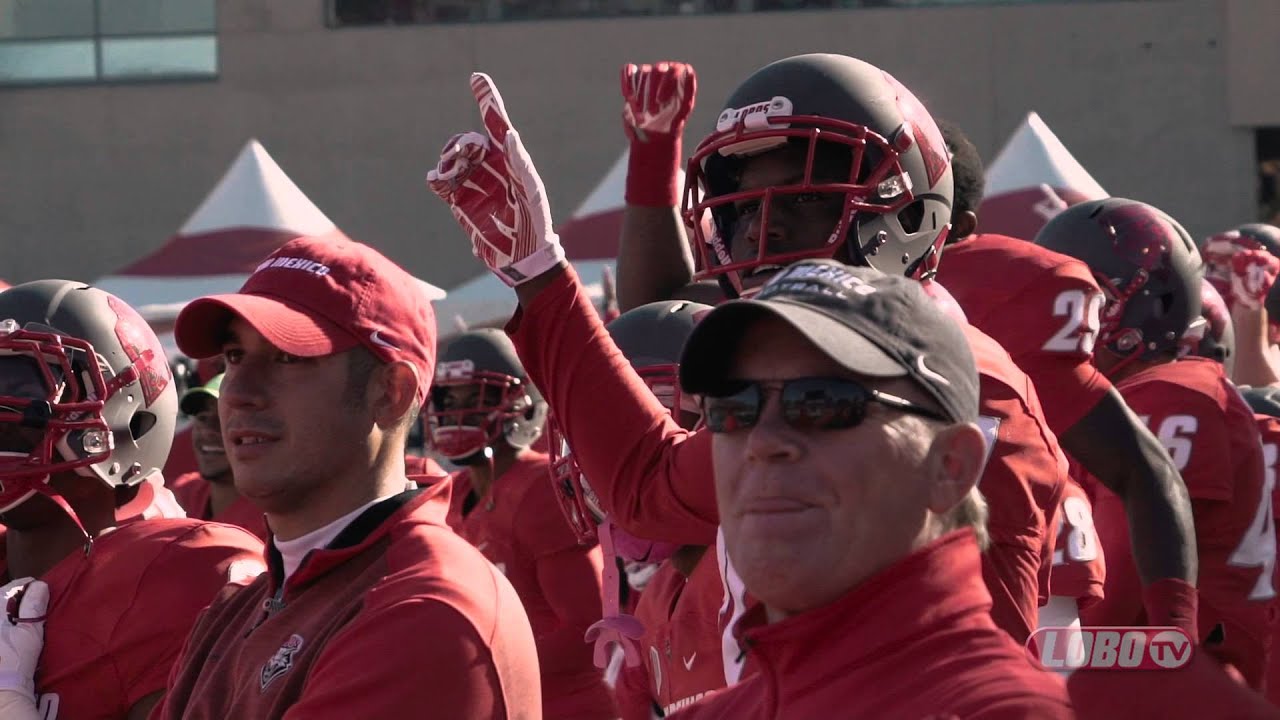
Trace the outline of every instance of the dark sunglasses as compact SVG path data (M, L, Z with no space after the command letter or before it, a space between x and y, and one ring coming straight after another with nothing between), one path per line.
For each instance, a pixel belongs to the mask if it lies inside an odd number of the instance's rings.
M868 403L875 402L905 412L944 422L950 422L949 418L938 412L922 407L902 398L869 388L853 380L834 378L799 378L785 381L761 381L729 380L704 395L704 422L712 433L726 433L751 428L757 423L766 398L775 389L779 390L780 408L784 419L789 426L801 431L850 429L858 425L866 418Z

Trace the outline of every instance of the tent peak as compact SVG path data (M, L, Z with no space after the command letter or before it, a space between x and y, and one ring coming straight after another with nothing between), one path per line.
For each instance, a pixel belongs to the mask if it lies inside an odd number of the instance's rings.
M258 140L252 139L247 142L223 176L179 231L180 236L196 235L236 227L247 227L287 232L302 235L318 235L332 230L335 226L283 171Z

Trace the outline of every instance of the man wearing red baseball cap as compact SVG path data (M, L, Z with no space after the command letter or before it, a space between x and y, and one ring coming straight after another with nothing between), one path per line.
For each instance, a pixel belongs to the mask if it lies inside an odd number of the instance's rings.
M436 327L432 308L412 276L374 250L337 234L293 239L264 261L236 294L199 298L181 312L174 332L180 349L196 359L222 353L228 366L220 388L219 415L237 490L264 511L271 534L267 547L268 572L245 588L230 588L216 598L189 636L158 717L256 717L359 718L411 716L428 709L444 718L536 718L541 707L537 658L529 622L513 589L497 569L446 525L450 484L446 481L416 486L405 477L405 440L434 374Z

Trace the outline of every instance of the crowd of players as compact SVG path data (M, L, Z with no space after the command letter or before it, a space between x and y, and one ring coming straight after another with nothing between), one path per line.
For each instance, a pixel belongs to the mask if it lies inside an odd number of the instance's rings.
M845 718L1280 717L1274 492L1280 425L1280 324L1269 323L1267 301L1280 268L1280 228L1248 224L1196 243L1168 212L1118 197L1066 208L1031 239L977 234L983 163L959 127L939 122L889 73L846 55L787 57L749 74L692 153L680 188L681 138L697 92L693 67L676 62L622 68L623 126L631 145L616 296L602 319L559 245L541 178L490 77L470 78L484 129L450 138L427 184L449 207L478 259L515 291L520 307L505 328L467 331L438 351L433 309L406 272L370 248L336 234L293 239L266 259L238 293L200 298L182 310L174 334L181 350L202 362L182 398L157 338L120 299L80 283L46 279L0 292L0 505L7 619L0 619L0 718L39 718ZM1038 664L1037 628L1172 627L1195 645L1186 664L1163 671L1085 668L1054 672ZM179 406L191 418L192 472L165 478ZM420 422L432 454L462 469L450 474L405 447Z

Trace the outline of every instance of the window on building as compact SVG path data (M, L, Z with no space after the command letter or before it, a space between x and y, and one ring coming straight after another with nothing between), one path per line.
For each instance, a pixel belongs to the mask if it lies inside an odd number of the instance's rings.
M1067 0L327 0L328 23L332 27L519 20L656 15L675 15L802 10L821 10L878 7L904 7L1015 2L1063 2ZM1087 0L1094 3L1110 0Z
M1261 127L1256 129L1256 155L1258 171L1258 216L1256 220L1280 226L1280 127Z
M216 0L0 0L0 84L37 84L71 82L102 82L155 79L213 78L217 76Z

